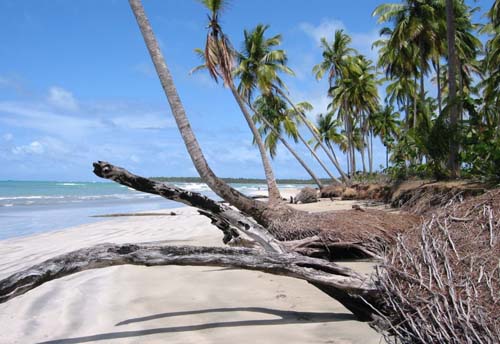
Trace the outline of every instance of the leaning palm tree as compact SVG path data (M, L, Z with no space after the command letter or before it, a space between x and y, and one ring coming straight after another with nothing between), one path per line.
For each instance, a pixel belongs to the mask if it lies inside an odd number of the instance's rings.
M235 76L239 78L240 82L238 86L238 90L248 104L251 104L254 92L257 88L263 96L269 97L280 96L290 102L284 91L287 88L279 76L280 72L290 75L294 74L292 70L286 66L287 59L286 54L283 50L275 49L281 42L281 35L276 35L268 39L264 35L269 26L265 25L258 25L253 31L244 31L244 36L243 49L238 55L238 66L235 70ZM340 181L332 174L315 153L312 153L314 157L317 160L334 182L339 183ZM306 118L303 114L305 108L297 107L292 103L291 105L298 117ZM297 135L302 143L304 143L311 152L312 150L297 130ZM305 125L312 131L311 126ZM260 116L266 116L261 113Z
M258 221L267 221L262 217L267 207L264 203L256 201L244 195L230 186L221 179L216 176L209 166L205 158L197 140L192 130L184 108L176 89L171 73L167 66L142 5L141 0L128 0L135 16L144 40L164 91L169 103L172 113L188 152L195 167L200 176L217 195L242 211L252 216Z
M237 103L241 110L248 125L252 132L255 141L258 147L265 173L269 194L269 203L277 203L281 198L270 162L267 156L266 149L250 113L246 106L245 102L240 95L233 81L234 61L236 54L228 38L223 31L219 21L219 17L220 13L226 5L226 0L200 0L203 5L209 10L209 21L205 47L204 52L204 61L211 77L217 82L219 78L222 79L223 83L230 89Z
M313 134L314 139L312 140L315 142L324 149L325 149L323 143L317 140L321 140L317 129L304 115L305 111L306 112L314 110L311 104L307 102L299 102L301 103L294 104L293 107L287 109L287 116L293 120L297 127L299 127L303 124L305 124ZM331 171L317 154L315 148L311 147L310 142L307 141L301 133L299 129L297 132L297 136L300 142L308 149L310 153L332 180L337 183L341 182L335 177ZM340 166L340 164L332 154L329 151L330 157L330 161L333 157L333 161ZM344 178L344 182L348 181Z
M345 135L338 131L339 127L341 126L341 122L333 118L334 114L333 112L330 112L325 115L320 113L317 118L316 125L317 130L320 137L324 143L330 150L334 158L338 160L333 145L342 145L347 139ZM319 142L313 140L315 143L314 149L316 150L319 146ZM349 174L350 172L349 161L347 161L347 170Z
M259 129L260 134L267 135L264 142L269 151L272 158L276 155L277 144L279 140L295 158L311 177L321 190L323 187L321 181L295 150L287 141L283 136L283 132L294 141L298 143L298 130L296 125L286 113L286 105L283 100L272 94L264 96L259 96L250 107L255 111L254 119L256 123L262 122L263 124Z
M266 96L273 92L274 87L284 88L285 86L279 74L283 73L294 76L294 72L286 65L287 61L287 56L285 51L281 49L273 49L281 44L281 35L276 35L269 38L265 38L265 33L269 29L269 25L264 25L260 24L250 31L244 30L244 38L242 50L237 53L238 64L234 70L234 74L240 81L238 87L240 94L249 101L252 100L254 91L258 89L262 95Z
M298 122L291 120L298 118L297 112L310 108L305 105L303 106L294 106L295 112L288 111L285 103L283 103L278 93L287 88L279 76L280 72L293 75L293 71L286 66L287 57L285 51L278 49L273 49L281 43L281 36L277 35L270 38L265 38L265 33L269 26L258 25L255 29L249 32L245 30L244 35L243 49L238 55L238 66L235 70L235 76L239 78L240 82L238 86L238 90L248 104L251 104L254 93L256 89L266 98L282 105L281 113L287 114L282 118L286 125L296 127L289 129L295 132L294 137L299 139L307 148L318 162L332 179L336 184L340 182L313 151L302 136L297 128ZM264 121L267 114L256 111L257 117ZM275 136L272 135L267 138L271 139Z

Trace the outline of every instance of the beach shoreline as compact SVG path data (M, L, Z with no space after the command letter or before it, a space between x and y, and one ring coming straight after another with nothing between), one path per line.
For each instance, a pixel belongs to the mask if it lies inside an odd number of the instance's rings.
M21 296L0 305L0 323L11 330L0 333L0 343L19 343L34 342L57 343L107 342L118 343L232 343L236 340L243 343L268 343L277 342L300 343L380 343L380 336L365 323L358 322L343 306L304 281L257 272L205 267L173 266L157 267L119 266L88 271L49 282ZM183 207L154 212L166 213L175 212L176 216L131 216L112 218L71 228L0 241L0 278L47 259L73 250L106 242L116 243L159 242L175 245L223 246L221 233L206 217L199 215L195 208ZM363 272L371 272L371 262L346 263Z

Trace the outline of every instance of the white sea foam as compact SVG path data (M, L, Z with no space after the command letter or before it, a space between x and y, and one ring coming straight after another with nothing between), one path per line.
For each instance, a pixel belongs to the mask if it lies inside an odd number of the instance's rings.
M199 192L204 191L208 191L211 189L204 183L178 183L177 186L189 191L194 191Z
M84 184L74 183L58 183L55 185L64 186L84 186Z
M0 197L0 200L15 200L34 199L61 199L66 197L64 196L46 196L32 195L30 196L16 196L4 197Z

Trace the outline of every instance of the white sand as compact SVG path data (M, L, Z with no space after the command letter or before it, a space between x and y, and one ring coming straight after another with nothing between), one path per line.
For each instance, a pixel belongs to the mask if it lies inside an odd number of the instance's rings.
M120 266L88 271L49 282L21 296L0 305L0 343L158 343L290 343L360 343L364 344L379 343L380 336L365 323L357 322L347 310L334 300L303 281L256 272L203 267L151 267ZM0 241L0 279L23 268L68 251L104 242L116 243L162 241L173 244L200 245L222 245L220 232L192 208L174 209L179 216L124 217L28 237ZM370 263L356 263L356 269L369 271Z

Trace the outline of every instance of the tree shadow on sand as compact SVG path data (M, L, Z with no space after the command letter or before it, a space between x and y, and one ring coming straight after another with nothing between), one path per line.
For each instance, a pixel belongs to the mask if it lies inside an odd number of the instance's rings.
M39 342L39 344L65 344L82 343L115 339L145 336L155 334L185 332L228 327L259 326L293 324L334 322L356 320L356 318L351 313L325 313L288 311L257 307L237 307L233 308L218 308L188 311L161 313L148 316L128 319L116 324L116 326L121 326L158 319L180 316L213 313L238 312L248 312L261 313L278 316L278 319L267 319L217 322L185 326L166 327L138 330L112 332L80 337L61 339Z

